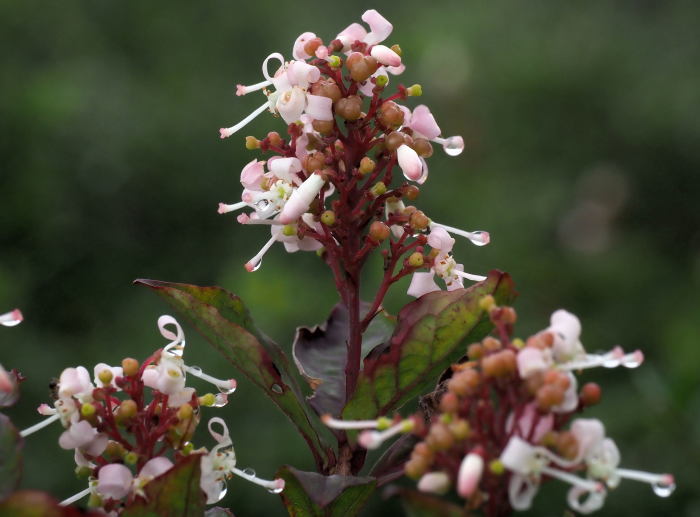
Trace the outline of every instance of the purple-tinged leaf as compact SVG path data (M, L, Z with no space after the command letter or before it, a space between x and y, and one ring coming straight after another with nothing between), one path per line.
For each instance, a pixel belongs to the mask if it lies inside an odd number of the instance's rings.
M154 479L146 485L144 489L146 497L138 497L121 512L121 517L202 517L205 509L206 496L200 487L201 466L201 454L193 454L183 459L179 460L177 464L164 474Z
M310 404L318 414L330 413L339 414L345 402L345 371L347 355L348 324L349 320L347 308L341 304L337 304L333 309L327 321L312 328L298 327L293 346L293 357L299 370L315 392L309 399ZM372 350L390 338L395 323L382 312L371 322L363 336L362 353L363 358ZM363 304L361 313L366 313L370 306Z
M437 377L452 363L465 354L465 344L482 339L491 329L492 325L486 313L480 306L479 301L486 295L493 295L499 304L509 304L515 296L512 278L506 273L491 271L487 279L466 289L433 292L425 295L405 306L398 315L398 323L388 346L377 353L371 353L365 358L362 371L359 377L356 391L343 410L342 415L346 420L370 419L391 413L409 400L432 388Z
M22 452L24 441L20 436L19 433L7 416L0 414L0 500L8 496L16 489L20 481L22 470Z
M194 326L222 355L241 371L246 377L263 390L288 417L299 431L309 446L320 470L330 463L334 453L331 448L324 444L320 436L321 424L311 413L292 374L292 369L288 358L276 344L255 328L249 313L240 298L219 287L201 287L193 285L163 282L154 280L139 279L133 282L150 288L169 302L176 310L187 318Z
M376 479L369 477L360 477L336 475L326 476L317 473L300 471L290 466L284 466L278 471L277 476L285 480L285 490L280 494L291 517L352 517L358 514L375 489L376 485Z
M60 506L58 501L47 493L39 491L30 490L16 491L6 499L0 502L0 517L104 517L104 512L88 511L83 511L71 506Z

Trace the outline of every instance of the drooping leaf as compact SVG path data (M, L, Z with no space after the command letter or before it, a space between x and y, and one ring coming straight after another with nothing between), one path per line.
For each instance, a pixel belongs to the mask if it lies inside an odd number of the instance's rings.
M469 514L465 509L455 504L435 496L424 493L414 490L401 487L390 487L391 489L388 495L400 498L402 505L408 517L467 517Z
M84 512L72 506L60 506L58 501L47 493L39 491L30 490L16 491L8 498L0 502L0 517L104 517L104 513L92 511Z
M465 353L465 343L482 339L490 330L492 326L485 311L480 308L479 301L487 294L493 295L499 304L509 304L515 296L512 278L506 273L491 271L487 279L466 289L429 293L404 307L398 315L398 323L388 346L378 354L371 353L365 360L355 393L345 406L342 415L345 419L369 419L386 414L402 406L407 401L431 388L441 372Z
M336 475L326 476L317 473L300 471L290 466L284 466L278 471L277 476L285 479L285 490L280 494L291 517L352 517L358 514L376 487L376 479L369 477L360 477Z
M206 496L200 487L201 463L201 454L192 454L177 463L172 469L148 483L144 489L146 498L139 497L122 512L121 517L202 517L205 509Z
M332 450L324 444L319 434L320 424L312 415L291 372L290 362L280 347L255 328L249 313L240 298L219 287L202 287L185 284L170 283L153 280L139 279L135 283L149 287L165 299L179 312L189 319L196 329L228 360L238 368L246 377L263 390L288 417L297 428L310 447L319 469L328 464Z
M310 405L320 414L329 413L338 415L345 402L345 371L347 355L348 323L349 319L347 307L338 303L333 309L327 321L312 328L298 327L293 346L293 356L298 369L315 392L309 399ZM387 340L393 331L394 323L382 312L374 318L363 335L362 350L362 357L366 356L370 351ZM370 306L364 303L360 313L365 315Z
M17 488L20 481L22 469L22 449L25 441L20 437L19 433L7 416L0 414L0 500L6 497Z

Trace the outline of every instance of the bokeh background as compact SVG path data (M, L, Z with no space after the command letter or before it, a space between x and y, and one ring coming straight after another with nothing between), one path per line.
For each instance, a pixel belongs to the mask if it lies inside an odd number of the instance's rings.
M234 97L234 84L258 82L262 60L274 50L289 55L296 35L309 29L328 39L373 6L395 24L390 43L400 43L408 68L402 82L423 84L424 97L408 104L428 103L445 134L464 134L469 150L456 159L436 151L419 204L435 220L465 228L490 230L493 242L483 249L458 241L456 255L475 274L496 267L510 272L517 281L521 336L545 327L551 312L562 306L581 316L585 347L598 351L618 344L643 350L648 360L639 370L586 373L604 385L604 402L590 413L604 419L609 433L617 440L625 466L675 472L679 487L671 499L657 499L646 485L627 482L610 494L601 515L700 515L700 296L700 162L699 5L692 1L531 2L501 1L300 3L296 2L44 2L0 2L0 309L22 308L27 321L1 333L0 361L27 374L21 406L9 412L21 428L36 421L35 406L47 400L49 379L71 364L117 363L125 356L144 357L163 344L154 321L169 309L150 292L130 285L137 276L226 287L246 300L260 326L289 350L295 325L319 323L336 300L329 274L314 254L286 255L279 245L268 254L260 271L248 275L241 265L268 239L264 230L236 225L235 217L215 214L218 201L234 202L241 193L237 174L252 157L244 148L242 136L284 129L280 120L264 114L239 137L220 142L217 128L235 123L261 103L261 97ZM290 424L245 380L222 413L229 423L240 463L268 477L284 462L311 470L312 460ZM73 476L72 454L57 447L58 425L28 438L23 486L46 489L62 499L83 488ZM224 502L239 515L285 515L277 497L235 479ZM189 327L187 359L220 376L232 375L228 365ZM542 490L530 515L562 515L565 507L563 487ZM398 512L398 503L377 498L365 515ZM402 284L386 304L395 311L408 301Z

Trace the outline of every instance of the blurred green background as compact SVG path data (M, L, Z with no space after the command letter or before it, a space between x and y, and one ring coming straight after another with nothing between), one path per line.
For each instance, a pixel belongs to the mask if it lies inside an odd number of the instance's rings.
M242 135L283 129L282 121L263 114L239 137L220 142L217 128L235 123L261 103L261 96L234 97L234 84L259 82L261 61L274 50L289 56L296 35L309 29L328 40L372 6L395 24L389 44L400 43L408 68L401 81L423 84L424 96L407 104L428 103L445 134L464 134L469 150L456 159L437 151L431 161L431 176L417 202L431 217L446 224L491 231L492 245L479 249L459 240L454 252L470 273L500 268L513 274L519 290L520 336L546 327L550 312L562 306L581 316L584 346L595 352L617 344L643 350L648 360L639 370L585 373L604 385L604 402L591 413L603 419L622 452L623 466L676 473L679 488L670 500L657 499L647 486L627 481L610 494L600 515L700 515L700 347L700 208L700 110L698 4L692 1L540 2L354 2L349 4L254 2L16 2L0 0L0 309L22 308L27 321L1 333L0 361L27 374L21 407L9 411L20 428L36 421L35 407L48 399L47 381L71 364L118 363L124 356L144 357L163 344L154 322L168 308L150 292L130 285L138 277L224 286L246 300L260 326L289 350L295 325L321 322L336 299L329 274L313 253L289 255L276 245L258 272L248 275L241 265L269 238L265 230L237 225L233 216L217 216L217 202L238 200L240 168L254 156L244 150ZM311 470L312 459L285 419L244 380L221 415L228 420L241 466L253 466L261 476L271 476L283 462ZM62 499L83 488L73 476L72 454L57 447L58 425L28 438L24 486L46 489ZM285 515L277 497L234 479L224 503L240 515ZM190 327L187 360L218 376L236 375ZM530 515L562 515L565 505L563 487L542 490ZM366 516L398 512L397 502L380 503L378 496ZM408 301L402 284L386 304L395 311Z

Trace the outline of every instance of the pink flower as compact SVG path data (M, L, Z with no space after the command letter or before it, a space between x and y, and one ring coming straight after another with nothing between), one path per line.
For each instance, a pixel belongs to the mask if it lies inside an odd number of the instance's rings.
M372 47L370 52L371 56L375 58L380 64L387 66L396 67L401 65L401 57L394 51L390 48L383 45L376 45Z
M263 177L265 161L259 161L255 159L245 165L241 172L240 179L241 184L247 189L259 189Z
M418 482L417 486L418 490L428 493L432 493L440 495L446 494L450 487L450 480L447 474L443 472L431 472L423 475Z
M416 152L406 144L402 144L397 150L397 160L399 165L402 170L404 175L407 179L421 183L421 179L423 175L423 164L420 158Z
M82 366L67 368L62 371L59 381L58 392L59 397L68 397L73 396L79 398L91 397L94 387L90 379L89 373L86 368Z
M534 347L525 347L518 352L517 357L518 372L522 379L526 379L537 373L541 373L549 369L552 365L551 354L549 350L544 351Z
M108 438L105 434L99 433L88 421L78 421L78 415L74 414L70 427L59 436L59 443L60 447L67 450L74 449L79 449L83 452L93 456L99 456L105 449L108 442Z
M321 175L314 173L308 178L296 189L292 193L279 215L279 221L283 224L288 224L297 220L302 214L308 210L311 203L319 193L326 182Z
M298 60L304 60L309 58L313 56L306 53L304 49L305 44L316 37L316 34L312 32L304 32L297 38L294 44L292 53L294 58Z
M129 492L132 484L133 476L130 470L122 464L108 464L99 469L98 477L97 491L106 498L118 500L124 498Z

